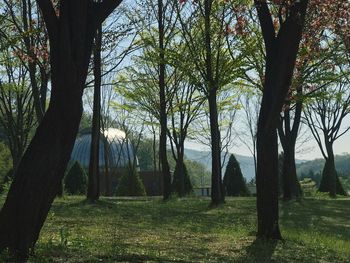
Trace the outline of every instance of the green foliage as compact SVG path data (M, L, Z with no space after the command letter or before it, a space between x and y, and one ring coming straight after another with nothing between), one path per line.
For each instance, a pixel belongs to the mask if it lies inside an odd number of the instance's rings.
M226 169L223 182L226 191L226 195L231 196L248 196L249 192L244 179L243 175L241 171L240 166L233 154L231 154Z
M308 178L314 181L315 182L317 187L319 187L321 180L321 173L319 172L315 173L313 170L309 170L309 172L305 174L306 173L302 173L300 176L300 180L302 180Z
M75 194L85 194L87 189L87 176L84 170L78 161L76 161L71 168L65 177L64 181L66 193L74 195Z
M152 139L145 138L141 140L138 147L137 154L140 168L141 171L153 171L154 169L154 158L153 141ZM156 157L156 166L157 166L158 162L158 143L157 141L155 146L156 148L156 154L155 159ZM159 167L155 167L157 170L158 168Z
M317 190L317 186L315 181L314 181L310 178L304 178L301 182L300 180L300 184L303 195L306 197L314 196L316 194Z
M189 177L188 171L186 166L187 165L183 164L183 168L184 186L184 194L186 195L191 193L193 189L192 183ZM179 178L180 176L178 167L180 165L177 163L174 170L172 186L173 192L179 193L180 191L180 183Z
M145 196L146 194L145 188L142 181L139 176L139 174L136 169L128 169L128 170L121 178L117 187L116 191L116 195L119 196Z
M91 129L92 117L92 116L87 113L83 112L80 123L79 129L80 131L86 129Z
M202 163L195 161L187 159L186 158L185 163L189 177L192 183L193 187L197 187L210 186L211 184L211 174Z
M8 180L8 176L12 175L11 174L12 168L12 160L10 151L6 145L4 143L0 142L0 185L2 186Z
M349 193L350 191L350 177L348 174L347 176L342 174L339 174L339 178L341 183L343 186L345 190L345 191Z

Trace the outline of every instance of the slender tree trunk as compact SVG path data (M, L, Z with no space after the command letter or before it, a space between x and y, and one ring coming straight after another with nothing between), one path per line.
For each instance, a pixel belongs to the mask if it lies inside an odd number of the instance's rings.
M104 151L105 163L104 170L105 168L105 178L106 196L112 196L114 189L112 189L111 180L111 178L109 166L109 149L108 140L106 139L104 139L103 147Z
M156 178L157 167L157 163L156 156L157 156L156 151L156 134L154 130L153 132L153 140L152 144L153 156L153 168L154 178Z
M217 103L216 98L217 100L216 90L212 89L208 98L209 102L210 124L211 135L212 157L212 179L211 200L213 205L218 205L224 202L225 200L222 180L221 169L220 142L221 144L220 138L220 134L218 120Z
M284 155L282 172L283 192L283 199L286 200L290 200L293 198L299 198L301 195L301 188L297 177L295 160L295 156L294 145L290 142L286 144L288 145L284 149Z
M93 68L94 76L94 88L93 111L92 127L91 136L91 141L90 156L89 169L88 182L87 199L92 203L98 200L100 195L100 182L99 159L100 137L100 125L101 91L101 52L102 30L102 26L100 26L96 33L95 39L94 52L94 70Z
M184 155L183 150L180 145L177 145L177 152L176 169L175 167L176 173L174 171L173 186L173 191L175 192L181 197L185 196L186 192L185 191L185 183L184 164Z
M159 41L159 85L160 107L160 123L161 129L160 133L159 150L159 159L160 159L163 178L163 182L164 186L163 191L163 196L164 200L169 199L171 192L171 180L170 169L167 157L167 150L166 146L167 142L167 116L166 103L165 80L165 63L164 36L163 5L163 0L158 0L158 19Z
M186 177L185 179L185 168L184 157L185 159L184 152L184 141L181 141L180 144L179 151L180 153L178 157L178 162L180 166L179 173L179 188L180 196L184 196L187 194L187 190L185 186L186 182L185 184ZM179 139L182 140L182 139L183 138Z
M28 64L29 77L34 101L35 112L38 123L41 121L44 115L45 109L42 108L42 106L39 87L37 79L37 67L38 65L36 59L32 60L34 61L29 61ZM24 32L28 32L33 29L30 23L32 22L32 6L30 1L22 0L22 20ZM26 49L28 53L29 57L33 58L37 57L36 56L33 49L35 46L34 40L32 36L23 33L23 38Z

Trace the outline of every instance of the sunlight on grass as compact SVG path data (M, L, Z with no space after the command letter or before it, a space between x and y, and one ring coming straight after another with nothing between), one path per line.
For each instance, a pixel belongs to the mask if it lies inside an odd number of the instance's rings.
M64 197L55 201L41 234L35 253L31 258L31 262L169 262L347 262L350 257L350 199L333 200L307 199L300 202L281 203L281 228L285 241L255 240L256 222L255 198L227 198L226 204L215 209L208 209L209 198L196 198L174 199L165 203L158 198L103 198L95 205L86 204L83 197Z

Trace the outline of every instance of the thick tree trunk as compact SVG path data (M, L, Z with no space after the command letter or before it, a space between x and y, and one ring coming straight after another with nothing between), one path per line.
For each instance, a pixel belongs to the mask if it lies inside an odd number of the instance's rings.
M37 0L48 28L50 41L51 84L52 84L50 105L19 165L4 205L0 213L0 250L7 248L16 255L18 261L27 261L29 249L33 247L37 240L52 203L57 193L73 147L82 113L82 95L85 84L91 52L93 39L97 27L121 1L111 1L96 2L80 0L71 1L61 0L59 17L57 16L51 2L46 0Z
M81 99L83 87L80 86L77 93L77 87L78 83L65 83L70 86L52 93L51 104L41 123L38 128L34 137L23 157L19 165L13 182L11 186L5 203L1 211L0 218L0 248L1 250L7 247L18 256L18 260L26 260L29 248L33 247L39 236L40 230L46 218L48 212L60 186L70 155L78 129L82 111L82 106Z
M177 153L176 168L175 166L176 174L174 171L173 184L173 191L175 192L181 197L185 196L186 192L185 187L185 176L184 171L185 173L184 166L184 157L183 148L180 146L178 146L177 149Z
M272 125L269 125L269 108L271 104L271 96L264 96L261 107L258 124L257 137L257 174L256 178L257 190L257 199L258 231L257 236L262 237L276 239L281 239L281 237L278 220L279 220L278 193L278 150L276 126Z
M220 134L218 120L217 103L216 99L217 99L216 89L210 90L208 101L209 101L210 127L211 133L211 142L212 150L211 148L212 158L212 182L211 197L212 205L218 205L224 203L225 199L221 171L221 163Z
M95 39L94 52L94 71L94 88L93 111L92 127L91 136L91 141L90 156L89 169L88 182L87 199L92 203L98 200L100 195L100 180L99 159L100 137L100 125L101 91L101 52L102 30L102 26L100 26L96 33Z
M278 152L277 133L278 119L292 80L295 64L303 29L308 0L301 0L290 6L288 12L289 14L286 19L281 25L277 35L273 23L272 17L267 2L263 1L255 0L255 2L264 39L266 52L266 64L263 95L258 122L257 141L257 201L258 229L257 236L266 238L277 239L281 239L281 237L278 220Z
M321 182L318 190L321 192L328 192L331 197L336 197L337 194L342 195L347 195L345 191L340 182L335 166L335 160L332 145L327 145L326 147L328 156L325 161L325 164L323 169Z
M290 143L287 143L287 147L284 148L284 155L282 172L283 192L283 199L286 200L290 200L293 198L299 198L301 195L301 189L300 184L297 177L295 161L295 156L294 145L292 145L292 142L288 142Z

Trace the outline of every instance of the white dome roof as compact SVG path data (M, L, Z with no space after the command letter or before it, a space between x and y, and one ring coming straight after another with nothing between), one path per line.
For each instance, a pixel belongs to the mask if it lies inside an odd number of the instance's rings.
M115 139L121 140L125 140L126 138L126 133L124 131L114 128L109 128L103 132L104 136L110 141L117 140Z

